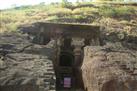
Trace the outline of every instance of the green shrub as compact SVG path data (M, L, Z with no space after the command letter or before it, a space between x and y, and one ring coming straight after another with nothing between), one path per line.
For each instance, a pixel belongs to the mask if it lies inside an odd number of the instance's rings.
M116 13L114 8L110 6L101 6L99 9L99 14L106 17L112 17L116 16Z
M106 17L128 17L126 16L130 17L128 16L133 15L135 14L135 9L131 7L122 6L120 7L106 6L101 6L99 9L99 14Z
M129 7L117 7L119 8L115 8L116 16L120 16L118 17L123 16L127 16L134 15L135 14L135 10L133 8Z

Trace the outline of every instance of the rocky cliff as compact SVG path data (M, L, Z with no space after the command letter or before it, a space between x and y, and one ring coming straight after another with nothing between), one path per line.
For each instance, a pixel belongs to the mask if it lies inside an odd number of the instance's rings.
M14 33L12 34L1 34L0 37L0 91L40 91L47 90L47 91L51 90L55 90L55 75L52 60L53 60L53 56L50 55L54 54L53 44L51 43L45 46L41 45L33 44L31 41L31 40L28 35L24 35L19 33Z

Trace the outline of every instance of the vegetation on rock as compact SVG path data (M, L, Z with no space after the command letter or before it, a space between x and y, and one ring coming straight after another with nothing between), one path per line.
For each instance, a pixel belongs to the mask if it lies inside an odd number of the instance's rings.
M1 33L6 31L7 32L16 31L18 30L18 26L25 24L30 24L34 22L44 21L45 22L52 22L79 23L85 23L92 24L92 23L107 27L106 26L106 24L112 21L115 20L114 25L118 25L115 23L122 22L121 26L119 27L130 27L128 30L127 28L123 31L134 32L134 35L137 34L136 32L137 24L137 3L120 3L122 2L117 3L111 2L106 3L102 2L83 2L71 3L66 0L63 0L62 3L52 3L48 5L43 4L45 3L41 3L38 5L30 6L26 6L16 7L11 9L3 10L0 11L0 31ZM108 22L105 24L103 23L102 22L103 19L103 22ZM109 27L114 27L111 25L109 25ZM108 30L113 30L109 28L108 28ZM129 29L132 28L134 29L131 31L131 29ZM111 21L106 21L109 19ZM117 28L114 29L117 30Z

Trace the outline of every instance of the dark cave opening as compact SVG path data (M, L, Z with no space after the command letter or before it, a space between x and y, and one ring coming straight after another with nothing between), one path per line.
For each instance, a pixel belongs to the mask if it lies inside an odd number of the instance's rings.
M70 53L61 53L59 60L59 65L61 66L68 67L72 67L74 60L73 54L72 56Z
M73 66L74 62L73 64L74 60L74 58L73 54L72 54L68 52L61 52L59 58L59 63L57 69L58 69L57 72L56 76L57 80L56 82L57 90L65 90L72 89L74 86L74 77Z

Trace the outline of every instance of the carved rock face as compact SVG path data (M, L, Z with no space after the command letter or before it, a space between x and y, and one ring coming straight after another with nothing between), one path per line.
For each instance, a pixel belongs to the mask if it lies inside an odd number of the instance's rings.
M95 46L89 46L91 47L87 47L83 50L85 51L84 55L84 59L82 67L82 69L84 85L87 90L88 91L136 91L137 89L137 76L136 71L137 65L136 67L137 61L137 51L135 50L133 50L135 51L126 49L112 48L111 46L107 47L108 46L103 47Z

